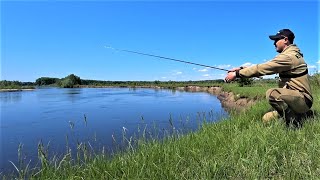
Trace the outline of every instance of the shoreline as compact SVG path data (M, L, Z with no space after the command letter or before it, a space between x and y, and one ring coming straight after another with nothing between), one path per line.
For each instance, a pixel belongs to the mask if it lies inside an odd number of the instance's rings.
M177 87L173 88L168 87L152 86L133 86L135 87L129 86L80 86L75 88L117 88L115 87L122 88L143 88L164 89L174 89L179 91L194 92L206 92L213 95L217 96L221 103L223 108L224 108L228 111L230 111L234 110L238 112L240 112L252 106L255 102L254 100L247 98L243 98L239 96L241 95L236 95L232 92L229 92L223 91L223 88L218 86L203 86L205 87L198 86L194 86L190 85L192 86ZM27 88L29 89L0 89L0 92L11 92L28 91L32 91L37 89L33 89Z
M240 112L250 107L255 104L255 100L254 100L247 98L240 97L240 95L236 95L232 92L227 92L222 90L224 89L221 87L214 86L210 87L190 86L185 86L187 87L179 87L176 89L190 92L207 92L214 95L219 99L221 103L223 108L224 108L228 111L232 111L234 110L238 112Z
M25 91L32 91L36 89L0 89L0 92L12 92Z

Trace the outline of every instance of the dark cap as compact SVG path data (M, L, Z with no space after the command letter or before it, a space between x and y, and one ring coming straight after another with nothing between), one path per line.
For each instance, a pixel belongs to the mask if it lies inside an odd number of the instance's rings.
M271 35L268 37L272 40L278 40L284 38L282 37L287 37L290 42L293 43L294 38L295 38L294 34L291 30L287 29L283 29L279 31L279 33L278 31L276 35Z

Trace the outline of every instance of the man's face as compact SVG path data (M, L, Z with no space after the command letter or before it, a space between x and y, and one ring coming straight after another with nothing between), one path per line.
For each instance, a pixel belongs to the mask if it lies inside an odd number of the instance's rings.
M283 36L283 37L280 38L274 41L274 44L277 52L280 53L283 51L287 44L288 40L288 38Z

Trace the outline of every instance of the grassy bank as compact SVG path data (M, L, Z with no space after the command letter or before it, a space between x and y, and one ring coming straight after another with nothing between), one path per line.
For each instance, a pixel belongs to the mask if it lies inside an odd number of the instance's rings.
M240 114L233 114L230 118L215 124L204 124L199 131L185 135L176 133L161 141L153 139L147 141L143 136L135 140L137 148L130 146L133 141L129 137L125 139L129 145L126 152L119 153L111 158L102 151L89 154L89 146L79 145L79 159L71 160L70 154L66 154L58 160L47 160L43 148L39 147L39 154L42 164L41 169L31 169L24 171L18 167L21 179L147 179L262 179L266 178L285 179L318 179L320 175L320 118L311 119L300 129L287 128L281 121L275 121L265 125L261 121L261 117L269 106L264 97L265 90L268 86L259 86L239 88L232 84L222 86L226 90L230 90L241 96L258 97L258 103L246 111ZM318 86L314 86L314 95L315 103L313 109L320 110L320 91ZM13 179L7 176L1 179Z

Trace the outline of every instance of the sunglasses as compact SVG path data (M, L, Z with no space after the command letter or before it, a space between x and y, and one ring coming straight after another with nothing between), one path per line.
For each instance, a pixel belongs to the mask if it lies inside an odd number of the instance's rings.
M281 36L280 38L275 40L275 42L276 44L279 40L287 38L286 36Z

